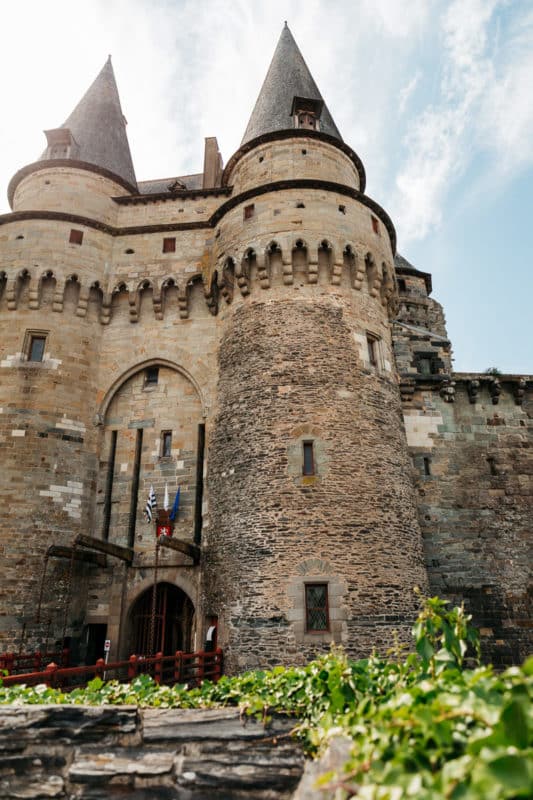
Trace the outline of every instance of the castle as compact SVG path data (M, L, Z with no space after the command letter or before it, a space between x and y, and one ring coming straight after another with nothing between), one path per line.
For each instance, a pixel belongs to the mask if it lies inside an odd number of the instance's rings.
M202 173L137 182L110 60L63 125L47 132L43 156L16 172L8 189L12 212L0 217L0 559L0 650L48 648L67 638L78 659L91 663L110 639L111 659L152 650L200 649L215 632L229 671L305 660L335 641L357 657L408 638L418 601L412 587L466 603L480 626L486 654L500 665L520 660L532 646L528 590L531 538L533 377L524 375L454 374L442 308L431 296L431 278L396 253L396 231L387 213L365 193L365 169L358 155L344 142L289 29L285 25L240 147L224 167L215 138L206 138ZM152 486L158 501L151 524L142 513ZM179 509L173 523L167 513L179 489Z

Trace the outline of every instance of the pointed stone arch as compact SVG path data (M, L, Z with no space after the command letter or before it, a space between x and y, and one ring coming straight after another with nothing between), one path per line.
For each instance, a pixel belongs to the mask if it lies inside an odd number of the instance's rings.
M125 281L121 281L113 288L111 293L110 314L110 320L112 324L115 321L129 319L130 317L130 292Z
M317 250L317 266L318 282L324 284L331 283L333 275L333 269L335 258L335 253L333 245L328 239L324 238L318 243Z
M221 294L227 304L231 303L233 298L236 270L236 263L233 257L230 256L225 259L222 271L222 275L220 285Z
M79 306L81 291L81 286L78 275L76 273L72 273L67 277L63 286L61 301L61 310L65 309L76 312Z
M291 251L292 267L293 276L297 281L304 282L306 281L313 282L310 267L309 250L307 242L302 238L296 238L293 243Z
M209 377L207 367L197 359L194 373L181 365L190 360L190 354L178 347L172 345L172 352L173 358L164 355L147 359L142 361L136 361L120 373L108 388L98 410L97 416L99 423L104 420L109 404L121 386L133 376L151 366L160 366L167 367L181 374L191 382L195 389L201 402L203 417L207 412L207 399L201 387L208 386Z

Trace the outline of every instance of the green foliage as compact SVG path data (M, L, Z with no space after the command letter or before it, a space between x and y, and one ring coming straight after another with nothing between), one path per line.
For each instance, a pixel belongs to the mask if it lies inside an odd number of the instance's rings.
M206 682L199 688L188 691L184 686L158 687L149 676L141 676L128 685L94 679L86 688L66 693L44 687L0 687L0 703L21 703L136 704L140 706L195 708L225 705L238 705L242 712L266 721L271 713L283 713L295 717L294 731L309 754L320 754L334 735L345 734L354 744L343 774L322 776L322 785L337 788L337 797L370 800L498 800L533 797L533 657L520 667L496 675L490 667L479 667L479 641L462 606L447 610L447 604L436 597L426 600L413 629L416 651L404 657L372 657L351 662L341 649L335 648L306 666L245 673L235 677L224 677L216 684Z

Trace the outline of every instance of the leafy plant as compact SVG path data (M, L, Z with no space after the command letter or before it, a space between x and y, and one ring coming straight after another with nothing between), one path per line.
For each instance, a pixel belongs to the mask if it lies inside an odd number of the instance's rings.
M335 648L305 666L249 672L233 677L224 676L216 685L208 682L190 691L184 686L157 686L149 676L141 675L130 684L95 679L84 689L76 689L69 693L44 687L0 686L0 703L136 704L143 706L198 708L226 705L237 705L243 714L251 714L267 723L271 713L283 713L295 718L294 732L309 755L321 754L335 735L347 735L354 745L343 773L324 775L320 782L345 800L503 800L533 797L533 658L499 675L490 667L479 667L479 638L462 606L449 609L446 601L432 598L425 600L413 630L416 651L405 656L382 658L376 655L357 661L350 661L342 649Z

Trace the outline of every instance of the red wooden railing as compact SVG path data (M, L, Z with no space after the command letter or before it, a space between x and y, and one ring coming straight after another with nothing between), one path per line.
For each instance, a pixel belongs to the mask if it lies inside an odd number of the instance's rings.
M95 677L99 677L105 680L116 678L122 682L129 682L141 674L150 674L157 684L172 685L178 683L185 683L191 688L200 684L206 679L216 682L221 677L223 668L223 656L221 648L211 652L200 651L193 653L178 652L170 656L163 656L162 652L151 657L131 656L126 660L106 664L104 659L98 659L95 665L75 667L60 667L55 663L49 663L44 670L8 676L1 678L4 686L19 684L31 685L44 684L50 687L68 690L86 685L88 681Z
M70 650L66 648L59 651L42 653L38 651L31 653L18 653L10 652L0 655L0 672L6 671L11 675L22 673L33 672L42 672L46 667L46 665L52 662L56 663L62 667L68 667L70 658Z

